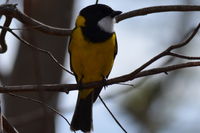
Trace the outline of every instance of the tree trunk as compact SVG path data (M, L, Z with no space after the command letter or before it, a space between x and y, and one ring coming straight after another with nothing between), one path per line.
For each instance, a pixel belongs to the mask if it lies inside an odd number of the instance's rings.
M53 61L46 55L28 47L22 44L20 44L19 52L17 56L16 62L13 70L8 79L4 84L7 85L37 84L56 83L60 83L62 69L55 65ZM8 96L10 95L4 94L5 108L5 114L8 119L16 128L20 133L55 133L55 127L54 122L55 114L50 111L46 107L30 101L18 99L19 98ZM35 19L52 26L69 28L72 12L73 4L73 0L24 0L24 12ZM22 37L33 45L37 46L44 49L48 50L58 59L60 63L63 63L66 51L67 41L67 37L58 37L41 33L30 29L22 31ZM56 108L58 93L46 93L41 91L34 93L20 93L20 95L24 95L44 102Z

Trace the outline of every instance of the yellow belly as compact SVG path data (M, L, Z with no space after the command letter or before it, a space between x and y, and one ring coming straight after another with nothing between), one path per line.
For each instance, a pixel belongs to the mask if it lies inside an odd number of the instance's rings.
M116 48L116 38L115 34L108 40L102 43L93 43L85 40L82 35L81 30L82 29L78 28L74 30L72 34L73 34L69 47L71 62L71 66L74 72L77 76L77 80L82 82L85 83L89 82L102 80L104 78L109 74L112 68L114 60L114 55Z
M116 45L117 45L116 41L116 37L115 33L111 38L104 42L100 43L93 43L85 40L82 35L81 30L80 28L77 28L73 31L71 41L69 45L70 59L71 67L76 76L77 80L77 82L86 83L95 81L99 81L107 77L109 74L112 68L114 60L114 56L116 51ZM84 98L88 96L93 90L94 89L89 89L85 90L82 90L80 94L80 98Z

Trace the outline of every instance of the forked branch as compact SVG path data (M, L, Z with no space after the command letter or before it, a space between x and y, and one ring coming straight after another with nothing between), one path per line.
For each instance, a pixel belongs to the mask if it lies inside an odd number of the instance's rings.
M191 41L198 31L200 27L200 23L188 38L182 42L171 46L164 51L159 54L151 59L147 62L139 67L139 68L128 74L118 77L110 79L104 82L98 81L100 82L95 82L84 84L81 86L84 88L95 88L97 87L110 85L128 81L137 78L151 75L161 73L165 73L179 69L190 67L200 66L200 62L198 61L194 62L190 62L179 64L169 66L160 68L156 68L147 70L143 70L159 59L165 56L172 56L180 58L189 59L194 59L196 60L200 58L198 57L190 57L182 55L177 54L172 52L171 51L175 49L180 48L186 45ZM35 29L49 34L58 35L69 35L71 31L71 30L67 29L53 28L55 27L48 26L37 21L20 12L16 7L16 5L1 5L0 8L0 15L5 15L7 19L12 17L17 19L23 23ZM41 90L45 91L49 91L68 92L73 90L77 90L77 89L79 85L75 84L49 84L47 85L34 85L22 86L24 85L18 86L8 86L0 87L0 93L17 92L28 92ZM200 6L183 6L179 5L181 6L162 6L145 8L125 13L117 17L118 22L125 19L136 16L144 15L152 13L160 12L175 11L200 11ZM41 48L32 47L31 44L25 41L19 37L8 27L0 27L6 32L8 31L16 37L21 41L30 47L50 55L51 56L50 52L40 49ZM64 67L59 64L58 65L62 68L60 69L65 69ZM57 63L59 62L54 61Z

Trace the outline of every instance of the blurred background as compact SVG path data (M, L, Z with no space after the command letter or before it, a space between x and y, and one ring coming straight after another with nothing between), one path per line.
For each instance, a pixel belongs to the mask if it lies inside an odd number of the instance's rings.
M199 80L200 68L196 67L176 71L165 74L159 74L142 78L126 83L127 85L116 84L108 87L102 91L101 95L110 109L126 130L130 133L199 133L200 129L199 125L200 119L200 84ZM199 24L200 13L196 12L180 13L176 12L168 13L157 13L145 16L136 17L124 20L115 25L115 29L118 39L118 52L113 69L109 77L110 78L127 74L131 72L168 47L173 44L181 42L192 29ZM0 85L7 85L44 84L63 83L75 83L74 77L61 70L47 55L33 50L22 44L11 35L9 34L5 37L8 45L8 51L4 54L0 54ZM6 94L1 96L1 101L3 101L3 112L11 123L22 133L70 133L69 127L65 120L48 109L44 106L29 101L16 98ZM67 28L73 28L76 17L81 9L96 2L93 0L88 1L82 0L9 0L9 3L18 3L18 8L30 16L46 24L53 26ZM28 28L16 20L14 20L10 28L24 28L24 30L17 30L16 33L32 44L44 49L48 50L62 63L69 69L69 56L67 52L67 48L68 38L48 35ZM73 113L77 95L77 92L70 92L68 95L64 93L48 93L43 91L35 93L19 93L22 95L42 101L55 108L61 113L70 121ZM99 3L107 4L116 10L120 10L126 12L136 9L152 6L165 5L200 5L199 0L164 0L160 1L146 0L126 0L122 2L121 0L99 0ZM93 111L94 123L94 133L106 133L110 132L117 133L124 133L122 131L99 100L94 105ZM191 56L200 56L199 33L189 44L175 52ZM152 68L186 62L188 61L169 57L164 57L147 68ZM1 26L6 18L2 17L0 22ZM6 1L2 0L0 5Z

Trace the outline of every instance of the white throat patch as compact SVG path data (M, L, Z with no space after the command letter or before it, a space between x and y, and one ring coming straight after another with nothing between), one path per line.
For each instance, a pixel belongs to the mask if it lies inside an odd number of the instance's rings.
M107 16L103 18L98 22L97 26L98 25L100 28L100 29L104 31L109 33L113 33L114 32L114 28L115 18L109 17L111 16Z

